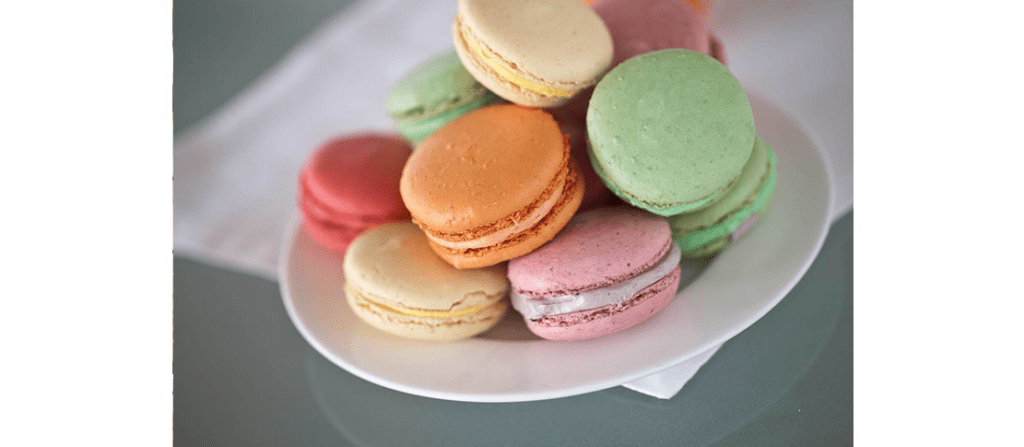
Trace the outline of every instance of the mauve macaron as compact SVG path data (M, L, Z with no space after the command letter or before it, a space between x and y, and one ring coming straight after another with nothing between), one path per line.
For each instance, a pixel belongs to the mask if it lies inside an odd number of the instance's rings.
M583 179L585 187L580 210L585 210L605 205L609 205L611 200L615 197L603 182L601 178L594 169L587 152L587 138L585 120L585 115L577 115L570 113L564 109L554 109L550 112L558 122L563 133L568 136L568 140L571 147L571 156L575 162Z
M680 48L700 52L711 56L726 64L723 45L710 33L705 20L691 4L678 0L601 0L593 5L594 11L600 16L611 33L614 49L612 67L637 55L665 49Z
M680 250L671 237L671 230L666 219L631 207L621 206L595 209L576 215L556 238L533 252L510 261L507 273L512 286L511 298L513 306L524 318L529 329L541 338L567 341L594 338L629 328L646 320L667 306L675 295L680 281Z
M358 234L376 225L409 218L409 213L401 199L399 183L402 170L413 149L406 140L396 135L366 133L335 138L318 147L308 158L299 175L299 205L306 231L318 244L343 252Z

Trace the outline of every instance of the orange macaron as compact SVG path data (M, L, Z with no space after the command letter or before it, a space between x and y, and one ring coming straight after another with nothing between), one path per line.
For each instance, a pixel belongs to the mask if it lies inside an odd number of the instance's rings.
M584 193L583 181L574 160L570 156L570 145L555 119L545 111L510 104L484 107L459 118L438 130L420 143L404 168L400 183L401 195L415 222L427 235L430 247L441 258L459 269L486 267L529 253L553 238L568 222L579 207Z

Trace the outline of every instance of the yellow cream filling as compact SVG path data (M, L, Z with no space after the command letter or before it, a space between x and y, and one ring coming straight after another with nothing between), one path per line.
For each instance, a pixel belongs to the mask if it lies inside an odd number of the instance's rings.
M573 96L576 91L557 88L544 85L534 82L519 75L491 56L470 36L463 32L462 37L468 48L483 62L492 69L500 76L506 80L526 90L546 96L553 97L568 98Z
M387 312L392 313L415 317L426 318L455 318L475 314L491 305L474 306L454 311L427 310L399 309L372 301L363 298L366 302Z

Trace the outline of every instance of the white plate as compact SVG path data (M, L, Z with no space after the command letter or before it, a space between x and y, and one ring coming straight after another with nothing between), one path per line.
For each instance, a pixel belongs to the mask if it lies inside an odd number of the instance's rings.
M754 230L718 257L661 312L641 324L615 334L578 342L553 342L532 337L514 311L494 329L481 336L455 343L433 343L401 339L374 329L352 314L342 294L342 257L313 243L296 219L285 236L279 275L282 295L287 312L300 333L323 356L354 375L387 388L432 398L477 402L509 402L539 400L576 395L616 386L668 369L730 339L762 317L792 289L813 261L827 233L831 196L829 173L819 149L792 117L761 98L750 95L758 132L772 146L778 157L778 183L772 207Z

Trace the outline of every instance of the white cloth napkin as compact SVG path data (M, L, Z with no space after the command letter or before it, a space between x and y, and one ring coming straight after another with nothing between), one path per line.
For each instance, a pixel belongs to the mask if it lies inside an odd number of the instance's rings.
M388 89L419 62L451 46L450 24L456 9L455 0L363 0L315 32L257 82L174 144L174 224L176 253L275 280L278 257L285 227L296 210L297 172L311 150L331 136L358 130L392 130L383 106ZM852 3L800 0L779 0L758 2L720 1L712 26L725 43L731 70L746 87L756 90L802 119L828 152L836 185L833 218L852 207ZM639 392L665 399L674 396L717 349L655 375L623 385Z

